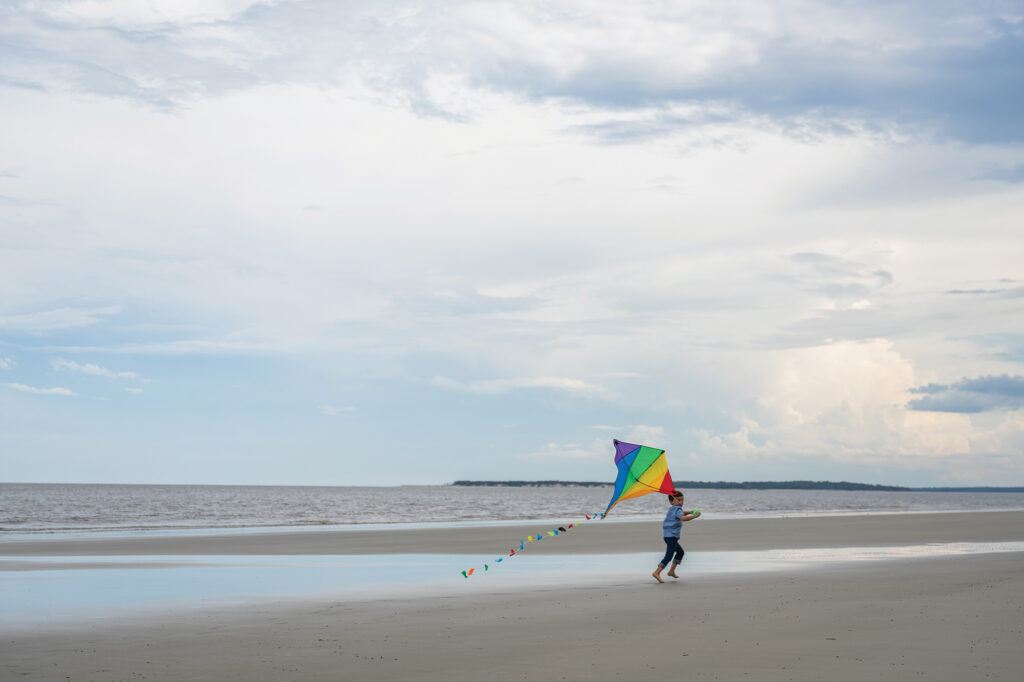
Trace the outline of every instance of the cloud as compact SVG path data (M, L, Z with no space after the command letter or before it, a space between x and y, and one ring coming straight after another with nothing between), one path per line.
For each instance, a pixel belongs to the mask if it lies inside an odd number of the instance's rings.
M806 291L822 294L832 299L839 299L847 302L843 307L849 309L862 309L872 305L864 297L884 290L894 282L894 275L885 269L879 268L870 261L860 262L854 259L820 252L799 252L788 257L790 267L785 274L773 275L781 281L788 282Z
M54 345L40 346L38 350L49 352L88 353L105 353L131 355L213 355L270 353L298 347L298 342L284 334L277 338L252 338L240 339L229 333L225 338L172 340L147 343L110 344L105 346L93 345Z
M908 412L903 408L914 382L914 365L898 352L889 340L877 339L861 342L844 341L817 347L778 351L774 367L754 406L740 415L736 429L724 433L700 432L699 454L742 461L752 457L763 458L826 457L835 462L867 463L911 461L923 457L946 457L970 452L976 432L967 416Z
M597 459L608 456L609 449L609 443L606 439L596 438L588 444L576 443L547 443L536 451L523 456L526 459L537 459L549 461L560 459Z
M327 405L319 405L319 410L324 414L330 416L338 416L346 414L350 414L356 411L356 408L351 406L346 406L342 407Z
M623 112L609 112L602 121L573 124L565 131L591 136L606 144L633 144L642 143L685 131L691 131L715 125L728 124L745 117L744 113L721 103L714 102L687 106L667 104L662 108L652 109L648 107L628 108ZM674 185L670 183L658 183L658 188L673 189Z
M930 383L923 386L910 388L909 391L916 394L934 394L946 391L950 387L940 384Z
M1024 397L1024 377L1004 374L999 376L986 376L973 379L964 379L953 386L956 389L986 394L990 394L1014 397Z
M640 425L631 426L619 440L627 442L646 445L660 448L667 449L669 444L665 442L666 438L665 430L662 426L645 425Z
M596 437L588 443L548 443L534 452L523 456L528 459L560 460L570 460L587 459L611 461L613 453L612 437ZM663 448L667 447L664 428L659 426L636 425L623 428L600 426L593 427L602 430L614 429L619 432L615 437L621 441Z
M17 366L16 362L13 358L9 357L0 358L0 370L8 370L12 369Z
M955 413L976 413L1006 409L1013 410L1024 407L1024 376L1003 374L998 376L984 376L971 379L965 378L951 385L930 384L926 386L912 389L912 393L925 393L925 397L915 399L908 402L907 408L912 410Z
M419 293L397 296L393 302L419 315L449 315L453 316L503 314L526 311L536 308L542 300L534 296L498 296L475 292L447 290L439 290L429 293Z
M968 290L960 289L952 289L946 291L947 294L956 295L988 295L1005 293L1006 289L972 289Z
M56 21L73 22L93 27L111 27L147 29L151 30L175 24L203 24L227 20L255 5L271 3L275 0L215 0L162 2L158 1L143 3L121 0L106 0L99 2L92 0L67 0L59 3L49 3L40 7L42 12Z
M6 383L7 386L15 390L28 393L43 395L49 395L72 396L77 395L68 388L59 387L47 388L40 388L17 383Z
M590 398L599 397L606 397L610 394L604 387L594 384L590 384L577 379L558 377L545 377L481 380L465 383L442 376L436 376L431 382L433 386L448 390L453 390L485 395L498 395L525 389L549 389Z
M380 97L403 100L413 112L458 121L471 116L480 93L499 92L537 103L581 105L608 116L583 128L609 142L640 142L687 128L714 125L725 119L771 128L796 136L867 129L885 133L893 127L936 132L946 138L977 143L1024 141L1021 63L1024 59L1024 41L1013 5L973 6L971 14L957 5L868 3L854 7L835 2L809 6L794 0L756 8L748 3L697 2L677 7L670 5L568 2L557 7L511 2L490 3L485 12L473 2L448 3L425 12L417 1L371 6L308 0L277 3L220 3L211 9L177 9L162 3L142 12L123 3L15 4L0 37L7 58L0 79L50 90L63 89L142 102L160 108L177 108L196 98L271 83L317 83L331 85L357 80ZM622 120L622 111L652 112L638 120Z
M67 370L79 372L89 375L134 380L139 378L135 372L127 371L115 371L91 363L83 365L73 361L68 361L61 358L57 358L50 361L52 367L56 370Z
M119 314L121 310L121 306L109 306L97 308L64 308L40 312L11 315L0 315L0 329L10 332L22 332L35 334L58 330L81 328L99 324L107 317Z
M127 387L124 389L126 392L133 393L142 393L143 389L142 388L134 387Z

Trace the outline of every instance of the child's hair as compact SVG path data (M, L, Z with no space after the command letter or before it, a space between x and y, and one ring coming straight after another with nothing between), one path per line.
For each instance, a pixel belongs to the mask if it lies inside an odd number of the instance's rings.
M678 490L674 490L673 492L668 495L669 501L671 501L678 498L682 498L683 496L683 492Z

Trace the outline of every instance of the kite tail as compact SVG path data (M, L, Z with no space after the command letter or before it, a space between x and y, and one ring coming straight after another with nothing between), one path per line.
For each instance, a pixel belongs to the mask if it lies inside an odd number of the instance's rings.
M516 541L507 553L494 559L491 563L497 564L528 551L531 543L539 542L545 538L556 537L569 531L581 525L583 521L574 521L549 530L538 532L536 536L530 535L523 539ZM590 521L603 519L606 514L596 513L592 515L585 515L586 521ZM461 571L464 578L468 578L478 571L478 567L474 567ZM489 571L489 564L483 564L483 571Z

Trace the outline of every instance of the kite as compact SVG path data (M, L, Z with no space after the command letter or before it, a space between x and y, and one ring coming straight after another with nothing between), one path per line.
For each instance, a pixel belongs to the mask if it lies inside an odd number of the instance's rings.
M602 516L606 515L618 502L656 492L670 494L674 492L674 485L667 466L665 451L650 447L613 440L616 452L615 459L618 473L612 498L607 508Z

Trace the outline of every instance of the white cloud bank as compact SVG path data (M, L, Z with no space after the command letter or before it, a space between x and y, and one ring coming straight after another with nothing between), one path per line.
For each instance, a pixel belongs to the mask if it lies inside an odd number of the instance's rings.
M721 435L703 431L696 456L740 462L786 458L808 462L823 458L844 464L912 469L920 460L931 460L930 468L941 468L947 461L950 479L969 480L992 473L988 463L995 458L1012 458L1011 471L1024 474L1024 463L1020 457L1022 413L1012 412L996 417L996 424L974 422L969 414L910 410L906 407L919 383L914 364L900 354L890 341L878 339L864 342L840 342L823 346L779 351L755 407L740 416L741 428Z

